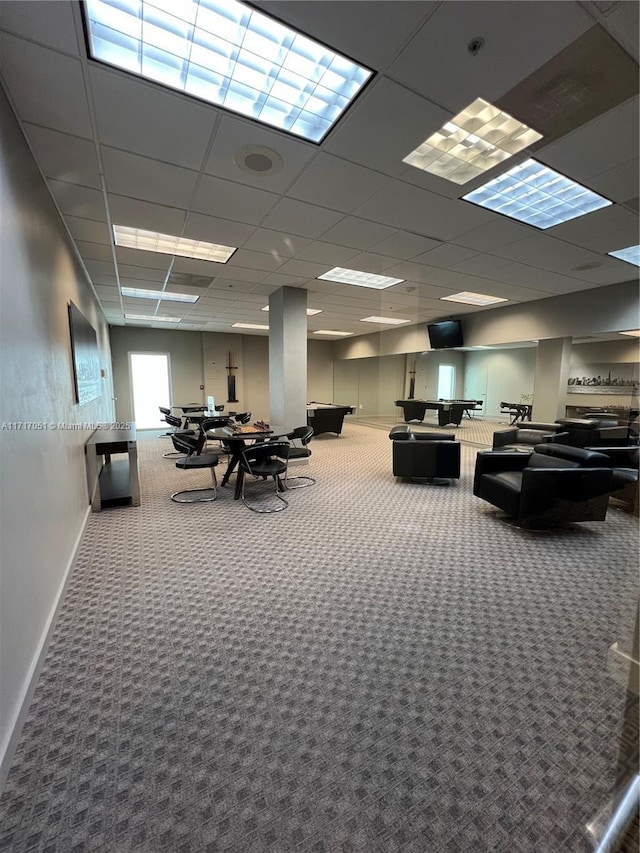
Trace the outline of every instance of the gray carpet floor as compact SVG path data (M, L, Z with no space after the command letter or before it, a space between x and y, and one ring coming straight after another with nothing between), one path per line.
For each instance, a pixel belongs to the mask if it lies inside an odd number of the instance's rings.
M91 514L48 654L0 804L0 850L15 853L84 853L90 851L157 853L397 853L554 853L592 850L586 826L608 797L614 784L626 691L607 668L609 646L629 639L638 591L637 518L611 508L605 523L576 524L550 533L529 533L504 523L492 507L471 495L476 446L463 444L463 476L449 487L397 481L391 474L391 447L385 431L347 422L343 435L314 437L310 468L317 485L289 493L290 507L277 515L255 515L234 499L229 485L213 503L179 506L169 500L171 491L207 483L208 472L182 472L160 455L170 447L166 439L139 433L142 506Z

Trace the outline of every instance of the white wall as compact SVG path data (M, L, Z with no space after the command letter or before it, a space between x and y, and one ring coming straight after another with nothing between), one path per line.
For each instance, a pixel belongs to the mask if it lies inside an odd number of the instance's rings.
M109 422L114 419L108 333L100 308L72 250L64 228L6 100L0 88L0 196L2 207L2 228L0 232L0 420L4 426L0 431L0 529L1 535L0 590L0 783L7 768L41 655L89 507L83 446L94 429L52 429L49 425ZM101 367L106 371L100 398L80 407L75 402L67 304L71 299L98 331ZM36 423L46 428L34 430L5 428L9 423Z
M213 395L217 405L224 404L227 411L251 411L254 419L261 418L269 421L269 340L267 336L227 334L114 326L110 329L115 393L118 419L125 421L133 419L128 352L167 352L170 356L172 395L172 403L205 402L208 394ZM331 401L333 393L333 342L308 340L308 359L307 392L309 400ZM227 403L227 365L229 351L234 357L237 404Z
M484 399L485 403L482 415L490 419L500 418L500 402L523 402L522 397L533 393L536 362L536 346L527 348L513 348L501 350L466 352L465 364L464 395L470 399Z

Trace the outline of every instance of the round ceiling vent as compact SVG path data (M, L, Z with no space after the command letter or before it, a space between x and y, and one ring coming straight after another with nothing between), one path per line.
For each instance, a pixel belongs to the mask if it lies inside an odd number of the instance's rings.
M273 150L269 148L261 146L243 146L236 151L233 158L235 164L241 169L246 172L256 176L267 176L272 175L280 171L283 166L283 161L279 154Z

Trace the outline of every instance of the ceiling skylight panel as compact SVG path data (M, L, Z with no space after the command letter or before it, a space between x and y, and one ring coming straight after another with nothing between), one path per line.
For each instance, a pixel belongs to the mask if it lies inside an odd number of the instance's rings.
M492 181L464 196L464 199L544 230L609 205L610 201L555 171L533 160L527 160Z
M196 27L222 39L238 46L241 44L252 14L250 9L237 2L224 2L224 0L200 0L196 20Z
M608 253L611 256L635 265L640 267L640 245L619 249Z
M318 143L373 73L266 15L235 0L183 0L177 3L166 0L85 0L89 49L91 57L179 90Z

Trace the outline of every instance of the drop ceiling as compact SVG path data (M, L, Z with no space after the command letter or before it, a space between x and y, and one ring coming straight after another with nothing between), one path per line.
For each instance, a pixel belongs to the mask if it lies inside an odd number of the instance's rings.
M372 325L360 321L370 315L401 318L417 324L478 311L478 307L442 302L440 297L469 290L507 299L506 305L637 279L637 268L606 253L638 242L638 41L638 4L578 2L357 2L294 0L255 3L262 9L375 71L373 80L318 146L88 59L79 1L0 2L0 72L2 82L110 324L125 325L124 313L178 315L182 322L161 327L231 333L231 323L264 323L269 294L283 285L307 290L307 307L323 311L308 318L309 333L321 328L371 335ZM545 138L476 181L460 186L402 163L405 156L477 97L508 106L519 120L546 108ZM543 232L460 200L461 195L530 156L614 201L611 206ZM112 224L238 247L226 265L113 246ZM336 265L405 280L381 292L316 278ZM238 153L248 147L277 152L283 167L266 173L241 168ZM121 296L122 286L199 294L194 305ZM615 57L618 83L590 92L594 64L608 65ZM573 82L569 88L551 76L557 67ZM479 36L485 43L474 56L466 45ZM549 105L564 97L556 120Z

